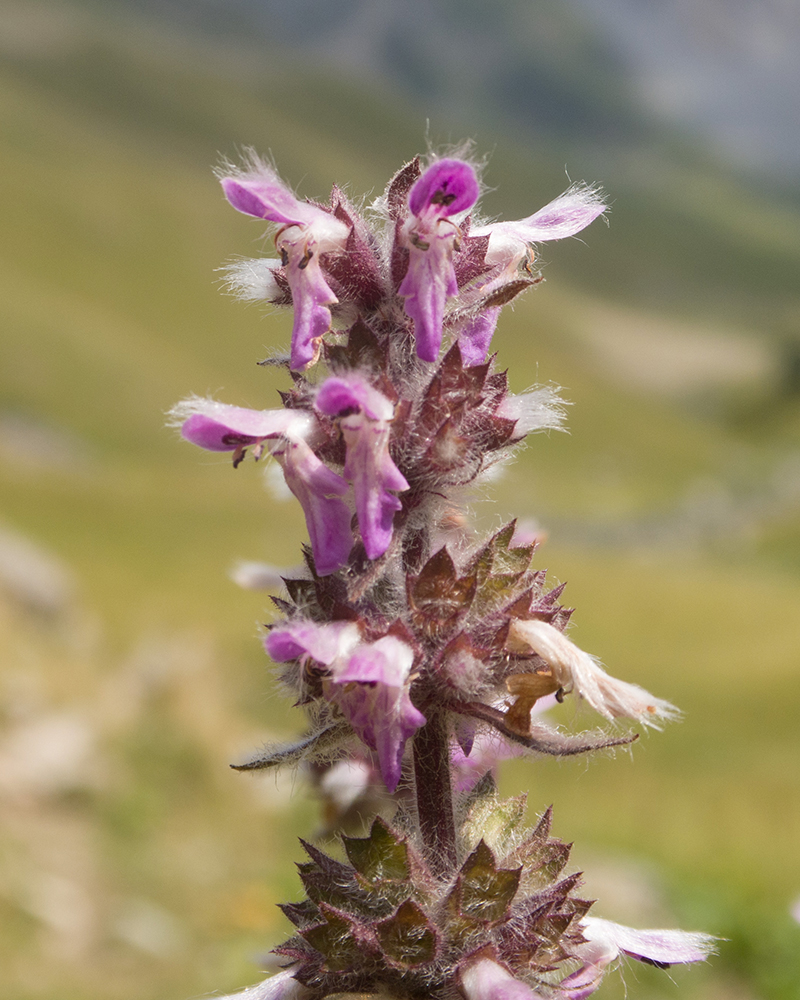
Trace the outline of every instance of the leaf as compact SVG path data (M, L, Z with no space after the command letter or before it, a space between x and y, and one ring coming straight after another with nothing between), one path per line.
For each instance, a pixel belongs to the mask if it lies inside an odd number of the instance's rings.
M333 370L366 368L376 373L386 369L386 346L380 344L377 337L360 318L348 331L348 340L346 345L325 345L326 360Z
M248 761L240 764L230 764L231 768L239 771L258 770L289 764L299 764L303 759L313 758L317 755L325 756L343 740L350 738L352 731L347 723L335 723L313 733L298 741L268 745Z
M487 272L489 268L486 264L485 259L489 244L489 236L465 237L460 240L460 250L453 255L453 264L459 289L476 278Z
M387 206L390 217L394 220L403 219L408 215L408 196L412 186L421 175L421 171L419 157L415 157L401 168L389 183L386 193Z
M320 911L310 899L306 899L298 903L293 903L277 904L279 908L290 921L298 928L304 928L316 923L320 920Z
M296 606L302 610L306 610L316 605L316 589L314 580L282 578L291 599Z
M483 838L498 857L505 857L518 838L520 827L523 821L527 803L527 796L523 794L509 799L500 799L494 796L475 803L470 812L464 827L464 832L468 843Z
M492 307L503 306L511 302L515 297L529 288L539 283L543 279L527 278L524 279L520 278L507 282L500 286L485 297L482 303L482 307Z
M522 869L498 869L491 850L482 839L464 863L458 877L454 891L458 896L460 914L479 922L497 922L503 920L518 888Z
M405 969L414 968L432 961L436 958L437 944L437 937L435 929L419 906L411 900L406 900L393 915L375 926L378 938L384 953L390 964Z
M474 615L482 616L499 609L514 599L514 593L529 568L534 549L533 545L510 548L516 526L516 520L510 522L493 535L471 560L467 572L474 572L477 578L476 592L473 608Z
M448 624L460 614L468 610L474 596L476 583L474 573L459 578L452 560L445 545L426 562L418 576L407 578L408 594L412 612L412 618L418 626L429 632L437 632L440 626Z
M359 925L345 914L324 904L320 908L325 922L300 931L300 935L315 949L325 957L324 967L330 971L344 971L363 962L363 933L358 933Z
M398 837L382 818L377 817L374 821L368 838L343 837L343 842L348 858L356 871L370 887L377 888L388 882L400 882L408 885L410 878L410 871L408 845L404 840Z

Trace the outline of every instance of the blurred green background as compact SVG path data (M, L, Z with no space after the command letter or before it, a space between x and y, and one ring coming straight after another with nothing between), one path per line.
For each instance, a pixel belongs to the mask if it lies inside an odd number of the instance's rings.
M302 720L276 693L257 628L272 615L267 595L239 590L227 575L237 558L293 566L306 533L299 509L265 490L259 469L195 452L165 428L165 410L191 392L254 407L275 406L286 375L255 363L288 341L291 317L245 306L220 294L218 267L231 257L261 253L260 229L226 207L209 167L247 144L273 156L282 175L304 195L323 196L334 181L357 197L377 195L396 168L417 152L469 136L487 157L485 213L513 218L531 213L575 180L602 181L613 205L609 225L544 250L546 283L502 318L495 345L517 391L539 381L564 386L571 433L536 438L474 511L487 527L515 516L537 520L548 536L537 557L576 608L573 637L615 672L680 705L686 721L611 759L508 764L502 787L529 791L531 818L554 802L556 834L570 841L601 915L632 924L706 930L727 939L707 968L665 972L630 966L605 981L600 996L698 1000L791 1000L800 994L800 927L789 911L800 894L800 301L800 174L756 138L733 150L710 119L660 116L614 35L590 16L591 3L413 3L344 5L263 3L0 2L0 176L2 212L0 331L0 994L13 1000L156 1000L230 991L257 981L264 956L289 930L274 903L299 897L297 837L315 829L318 810L298 776L252 778L226 766L256 745L297 732ZM595 721L565 704L559 720L574 728Z

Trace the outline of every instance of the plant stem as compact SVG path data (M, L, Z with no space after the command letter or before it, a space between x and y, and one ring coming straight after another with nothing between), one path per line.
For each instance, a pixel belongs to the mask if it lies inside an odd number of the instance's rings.
M431 712L427 722L415 735L413 743L417 813L428 862L434 873L443 876L451 874L457 866L456 835L450 769L451 764L447 726L445 714Z

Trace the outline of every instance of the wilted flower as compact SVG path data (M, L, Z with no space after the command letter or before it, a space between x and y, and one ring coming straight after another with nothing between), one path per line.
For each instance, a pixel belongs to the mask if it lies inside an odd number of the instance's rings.
M675 719L679 713L670 703L651 695L641 687L615 678L606 673L597 661L574 644L559 630L543 620L514 620L510 623L507 648L517 654L536 654L543 660L556 687L575 691L606 719L626 718L635 720L646 726L658 727L658 723ZM544 676L541 683L547 687ZM542 694L550 693L543 689Z

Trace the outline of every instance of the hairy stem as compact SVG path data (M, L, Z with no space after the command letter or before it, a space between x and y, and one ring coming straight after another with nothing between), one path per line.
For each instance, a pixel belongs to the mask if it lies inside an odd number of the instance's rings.
M428 862L435 874L444 876L453 872L457 865L456 834L450 771L450 754L446 718L443 713L431 713L426 724L415 735L413 744L417 813Z

